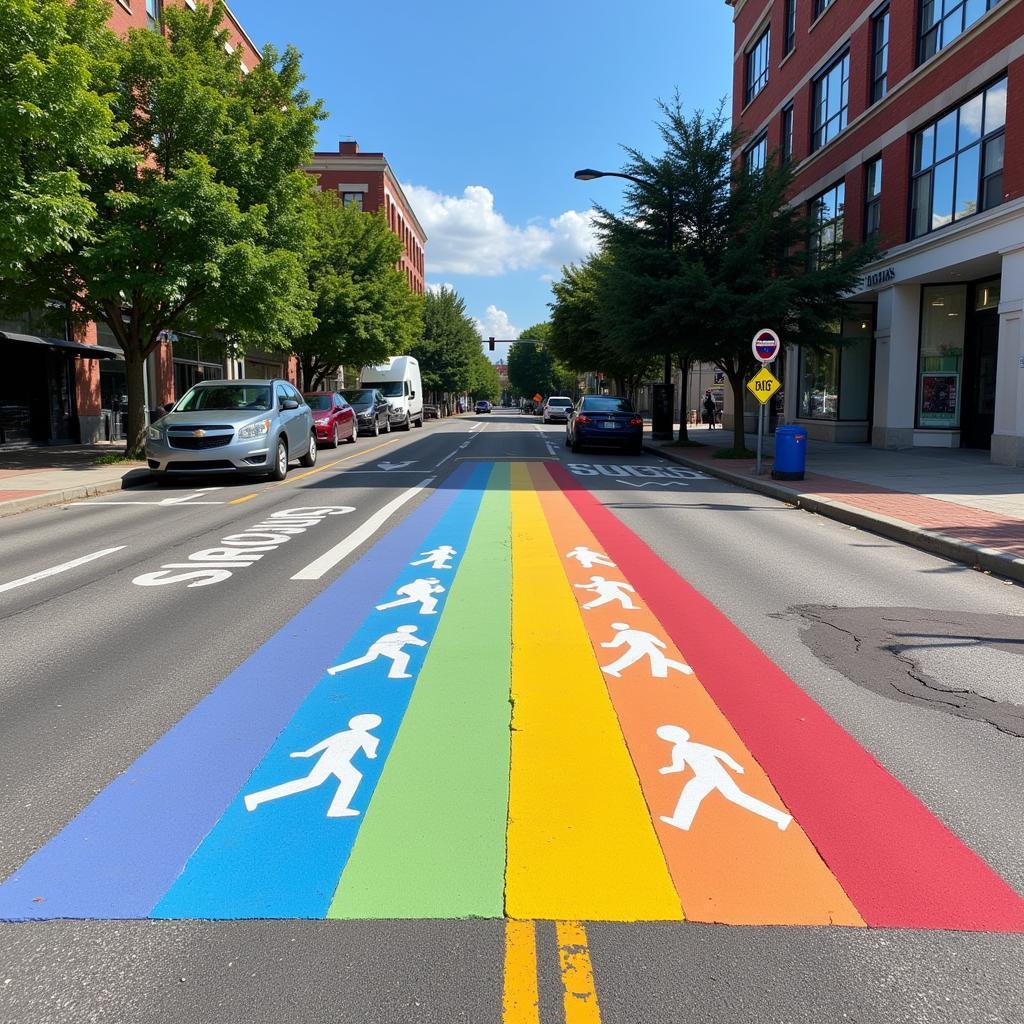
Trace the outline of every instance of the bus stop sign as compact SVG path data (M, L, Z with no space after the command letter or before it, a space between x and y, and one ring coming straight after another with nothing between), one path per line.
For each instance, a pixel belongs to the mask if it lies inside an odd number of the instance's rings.
M775 360L781 348L781 343L779 337L773 330L766 328L758 331L753 338L752 348L755 358L763 364L767 364Z

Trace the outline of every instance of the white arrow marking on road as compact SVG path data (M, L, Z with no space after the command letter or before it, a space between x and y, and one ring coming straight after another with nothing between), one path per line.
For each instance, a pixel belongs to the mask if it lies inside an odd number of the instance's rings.
M174 506L186 504L191 505L223 505L224 501L205 501L195 500L214 490L221 490L220 486L215 488L208 488L178 497L170 497L155 501L95 501L75 502L70 507L124 506L139 506L162 507Z
M413 465L416 460L411 460L407 461L398 462L382 461L377 463L378 468L386 472L403 469L408 466Z
M320 578L334 566L376 533L395 512L433 482L434 477L429 477L401 494L383 507L347 537L290 578L294 580L315 580Z
M124 545L106 549L54 566L14 581L0 585L0 592L4 592L60 573L123 549Z

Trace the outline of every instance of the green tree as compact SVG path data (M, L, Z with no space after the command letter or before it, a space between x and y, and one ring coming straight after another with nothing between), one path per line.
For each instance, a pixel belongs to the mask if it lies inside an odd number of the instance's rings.
M473 320L467 313L464 300L452 289L444 287L435 291L428 291L423 298L423 327L421 339L409 350L419 361L424 389L437 397L442 394L460 394L473 391L480 357L486 360L481 350L481 340Z
M310 202L313 225L307 268L309 286L315 298L316 329L293 342L293 350L299 359L306 388L319 388L325 377L341 365L360 366L383 362L388 356L408 352L420 339L422 298L411 291L403 273L395 267L402 253L402 242L390 231L383 213L371 213L343 204L333 192L314 194Z
M124 158L117 146L121 128L115 121L112 94L104 88L118 40L106 27L110 5L100 0L4 0L0 5L0 188L0 277L17 280L29 262L52 253L66 253L74 243L86 241L96 208L80 172L100 170Z
M238 53L226 52L225 5L217 0L210 6L164 8L168 34L135 29L116 45L93 84L101 95L112 94L128 157L99 167L77 167L85 198L96 208L90 239L71 242L65 251L28 260L16 287L5 287L2 302L6 307L37 308L49 300L62 301L73 319L105 322L124 352L128 382L127 449L139 452L145 435L144 361L158 346L162 330L188 330L207 337L223 337L230 346L253 344L284 348L316 327L304 264L311 227L307 199L312 186L300 166L309 159L322 109L303 89L299 53L264 47L260 62L248 75L242 73Z
M500 398L501 390L501 382L495 366L480 349L478 344L476 353L471 368L471 376L469 392L475 399L485 399L493 402Z

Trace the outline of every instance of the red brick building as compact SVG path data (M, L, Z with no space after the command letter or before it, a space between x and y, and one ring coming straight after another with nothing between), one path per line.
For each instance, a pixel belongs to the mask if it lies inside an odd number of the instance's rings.
M103 324L87 324L73 335L68 328L57 338L52 328L44 326L39 316L30 314L13 321L0 321L0 342L4 356L4 372L0 377L0 446L27 443L87 443L122 436L119 431L127 384L123 358L113 334ZM293 356L252 350L242 359L225 360L219 344L192 337L178 337L163 342L146 363L147 408L153 409L177 398L199 379L251 376L262 377L286 376L295 383L297 364ZM163 7L173 5L195 8L195 0L111 0L110 27L121 34L135 27L161 31ZM244 72L256 65L260 52L229 9L225 24L229 37L226 47L238 52Z
M403 243L404 251L397 267L405 273L411 290L422 295L425 289L425 268L424 251L427 237L383 153L379 152L361 152L356 141L341 141L337 152L317 152L307 170L317 178L319 189L336 191L346 205L353 204L370 213L384 210L389 228Z
M841 328L842 344L821 353L790 349L785 366L787 419L806 425L813 436L893 447L910 445L991 448L993 461L1024 466L1024 4L1021 0L725 0L734 10L734 121L745 134L736 158L756 168L774 153L793 162L796 179L792 198L815 218L808 258L823 259L837 240L877 237L884 250L851 300Z

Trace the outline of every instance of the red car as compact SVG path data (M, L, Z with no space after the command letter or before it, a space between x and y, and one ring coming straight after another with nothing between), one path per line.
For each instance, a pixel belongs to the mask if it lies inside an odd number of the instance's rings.
M316 434L317 442L332 447L337 447L341 440L355 444L357 429L355 411L338 392L328 391L304 393L303 397L312 411Z

